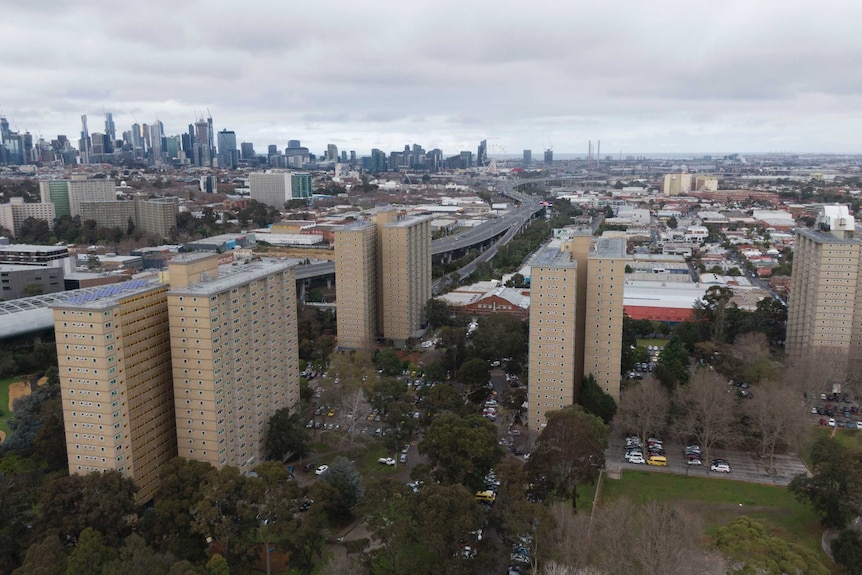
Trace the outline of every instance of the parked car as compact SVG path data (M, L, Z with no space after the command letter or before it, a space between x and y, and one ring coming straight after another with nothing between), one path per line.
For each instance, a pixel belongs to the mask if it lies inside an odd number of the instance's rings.
M321 465L315 470L315 474L319 476L323 474L328 471L328 466L326 465Z
M394 458L390 457L382 457L378 459L379 464L380 463L385 464L390 466L394 466L396 464L396 460Z
M631 455L633 456L627 458L629 463L634 464L644 464L647 462L646 461L641 454L637 454L635 455Z
M828 421L828 426L833 427L837 426L836 425L836 422L834 418L830 418Z
M699 456L689 456L687 459L687 464L693 466L700 466L702 465L702 461Z
M720 459L714 459L711 463L710 470L717 472L730 473L731 471L729 464L726 460Z

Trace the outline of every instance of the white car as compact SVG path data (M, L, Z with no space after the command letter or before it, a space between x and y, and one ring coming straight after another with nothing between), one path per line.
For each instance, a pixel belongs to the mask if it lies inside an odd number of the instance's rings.
M828 421L828 426L833 427L837 426L836 425L836 422L834 418L830 418Z
M328 466L326 465L321 465L315 470L315 474L319 476L323 474L328 471Z
M385 464L390 466L394 466L396 464L396 460L394 458L388 457L382 457L378 459L379 464L380 463Z
M634 464L646 464L646 461L641 454L633 454L635 455L627 456L627 458L629 463Z
M731 472L729 464L722 462L715 462L711 465L710 470L716 472L730 473Z

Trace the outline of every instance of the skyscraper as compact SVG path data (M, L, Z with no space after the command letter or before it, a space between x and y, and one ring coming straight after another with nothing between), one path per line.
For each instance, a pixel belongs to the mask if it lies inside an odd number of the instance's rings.
M486 140L482 140L478 146L477 157L477 167L484 167L488 165L487 144Z
M287 201L299 199L307 199L312 197L312 188L311 175L307 173L293 172L254 172L249 175L250 198L281 210Z
M87 123L87 115L81 115L82 128L81 135L79 142L79 150L81 163L86 164L90 163L90 156L91 146L89 133Z
M69 473L82 475L95 471L115 470L132 479L140 489L136 495L138 503L149 501L157 490L160 466L177 455L177 446L167 294L167 286L140 280L132 280L111 286L93 294L78 296L54 306L54 319Z
M255 151L252 143L248 142L242 142L241 145L241 151L242 159L246 161L255 159L256 157Z
M105 134L110 140L112 144L116 139L116 131L114 122L112 117L112 113L106 111L105 116Z
M338 149L336 145L332 144L327 144L326 161L338 161Z
M193 151L195 165L203 167L212 167L211 145L210 123L202 118L195 123L194 153Z
M544 165L549 166L553 164L553 150L551 149L546 149L544 152Z
M532 163L532 154L530 149L527 149L523 150L523 166L524 168L528 168Z
M554 240L539 253L531 271L531 300L529 338L529 426L537 431L546 423L546 413L576 403L583 377L592 374L601 388L618 401L619 393L625 256L625 240L621 238L592 240L589 229L572 231L564 240Z
M239 157L237 148L235 131L223 130L218 133L218 141L219 167L225 169L236 169Z
M855 370L862 357L862 240L852 237L855 230L855 220L845 205L823 205L818 208L815 229L797 229L794 246L794 256L789 303L786 342L786 353L789 358L811 359L821 365L824 378L832 378L822 384L841 383L851 369Z
M246 474L262 461L266 452L264 443L267 422L279 408L295 406L299 400L298 345L294 261L262 260L233 265L218 266L219 254L196 252L175 257L169 264L171 287L168 298L178 452L181 457L208 462L219 469L230 464Z

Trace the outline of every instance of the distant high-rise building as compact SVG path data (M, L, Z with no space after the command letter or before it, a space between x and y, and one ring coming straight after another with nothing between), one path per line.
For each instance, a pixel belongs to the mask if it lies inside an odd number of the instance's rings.
M201 167L212 167L212 155L210 127L210 122L200 118L195 124L194 153L195 164Z
M847 375L857 370L862 357L862 240L854 238L855 222L846 205L823 205L818 207L815 229L797 228L795 238L786 335L786 353L788 358L807 359L813 365L821 365L824 386L843 382Z
M342 163L346 163L348 160L347 150L342 150L340 153L340 160Z
M86 202L99 202L116 201L116 185L113 179L74 179L70 180L46 180L40 181L41 202L46 203L53 203L56 217L67 215L72 217L81 216L81 203Z
M234 131L223 130L218 133L218 142L219 168L236 169L239 157L236 142L236 136Z
M83 475L96 471L114 470L133 480L139 489L135 497L140 504L151 500L158 486L160 466L177 456L177 445L170 335L168 314L167 285L132 279L87 296L74 297L54 306L54 321L69 473Z
M482 140L478 146L477 157L477 167L484 167L488 165L487 146L487 140Z
M54 222L56 215L54 204L45 201L38 203L24 202L23 198L17 197L11 197L8 203L0 203L0 226L9 230L15 238L24 232L24 222L30 218L47 222L49 229L53 229ZM13 299L7 294L0 293L0 298L6 300Z
M546 149L544 152L544 165L549 166L553 164L553 150L551 149Z
M310 174L297 172L254 172L249 175L250 198L281 210L287 201L298 199L307 199L312 197L312 184Z
M247 142L241 142L241 151L242 159L246 161L253 160L256 158L255 149L254 151L253 143Z
M150 139L153 164L156 166L161 166L164 162L164 152L162 144L163 129L163 125L161 121L157 120L149 126L150 132Z
M471 168L473 165L473 161L472 152L468 151L460 151L460 168L465 169Z
M526 168L532 165L532 153L530 149L526 149L524 150L523 151L523 167Z
M244 473L250 472L266 457L265 440L268 421L277 410L287 407L294 409L299 401L299 383L295 261L264 260L235 265L218 266L220 254L197 252L175 257L168 263L171 287L168 297L173 384L178 454L184 458L207 462L219 469L230 464Z
M292 148L300 148L301 146L301 141L299 140L288 140L288 142L287 146L289 149Z
M350 162L351 164L355 164L357 159L355 150L351 150L350 153Z
M669 174L665 175L663 189L664 196L674 196L687 194L691 191L692 179L692 175L688 173L684 172L683 173Z
M332 144L327 144L326 161L338 161L338 149L336 145Z
M79 151L81 163L86 164L90 163L90 156L91 148L90 137L87 124L87 115L81 115L82 128L81 135L79 142Z
M115 125L113 120L112 113L106 111L105 116L105 133L108 137L112 143L116 140L116 132Z
M529 338L529 426L534 430L540 430L545 425L547 412L576 403L583 377L592 374L601 388L618 401L619 393L625 257L625 240L621 238L591 240L590 230L576 231L562 241L554 241L539 253L531 271L531 300Z

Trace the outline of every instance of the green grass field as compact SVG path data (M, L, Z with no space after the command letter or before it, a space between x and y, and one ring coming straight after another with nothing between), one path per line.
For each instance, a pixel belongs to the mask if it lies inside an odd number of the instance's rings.
M822 530L817 517L810 507L797 501L786 488L735 481L626 470L620 480L605 478L602 490L602 500L606 501L625 496L636 502L652 500L672 502L698 515L701 519L708 533L715 528L727 525L735 518L744 515L763 523L774 535L813 550L823 557L824 565L828 561L819 549Z
M646 347L650 345L657 346L663 346L668 343L669 339L653 338L639 338L636 345Z
M11 383L20 379L19 377L7 377L9 378L0 379L0 413L3 413L0 417L0 428L7 436L12 432L8 425L8 421L12 415L8 408L9 398L9 386Z

